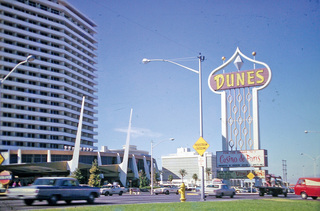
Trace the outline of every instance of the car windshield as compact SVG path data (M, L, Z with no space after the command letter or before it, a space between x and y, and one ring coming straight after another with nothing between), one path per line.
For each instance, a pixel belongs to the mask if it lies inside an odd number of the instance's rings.
M215 188L219 188L219 185L209 185L206 187Z
M57 180L55 179L37 179L34 183L34 185L53 185L51 186L55 185Z

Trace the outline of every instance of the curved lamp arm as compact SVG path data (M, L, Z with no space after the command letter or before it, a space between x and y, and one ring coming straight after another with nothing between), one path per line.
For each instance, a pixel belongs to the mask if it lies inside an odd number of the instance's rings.
M153 148L161 143L165 142L166 141L170 141L168 140L173 141L174 141L174 138L169 138L171 139L166 139L159 142L155 144L152 144L155 142L151 141L152 145L152 149Z
M150 59L144 58L142 61L142 63L146 64L153 61L159 61L168 62L176 65L189 70L198 74L199 74L199 71L193 69L180 64L169 60L161 59Z
M0 85L9 77L12 72L14 72L15 69L22 64L33 61L35 58L35 56L31 55L29 55L25 60L17 64L2 80L0 80Z

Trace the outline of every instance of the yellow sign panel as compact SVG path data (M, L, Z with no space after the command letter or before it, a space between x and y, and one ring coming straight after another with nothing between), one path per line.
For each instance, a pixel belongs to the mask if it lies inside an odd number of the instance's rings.
M255 176L251 171L247 176L251 181Z
M2 164L5 159L4 158L1 154L0 152L0 166Z
M201 157L207 149L208 149L209 145L201 136L197 141L193 146L193 147L197 152Z

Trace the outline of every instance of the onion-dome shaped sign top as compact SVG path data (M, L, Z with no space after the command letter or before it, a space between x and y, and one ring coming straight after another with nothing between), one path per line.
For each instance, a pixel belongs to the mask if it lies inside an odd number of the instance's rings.
M208 79L208 84L210 89L215 93L220 94L223 90L239 88L248 87L258 87L255 89L259 90L264 88L270 83L271 79L271 71L268 65L264 63L250 58L246 56L237 48L235 52L231 58L226 62L222 65L211 72ZM265 67L251 70L240 71L243 64L241 57L253 63L261 65ZM223 73L218 74L217 71L221 70L231 63L233 60L235 65L238 70L237 72Z

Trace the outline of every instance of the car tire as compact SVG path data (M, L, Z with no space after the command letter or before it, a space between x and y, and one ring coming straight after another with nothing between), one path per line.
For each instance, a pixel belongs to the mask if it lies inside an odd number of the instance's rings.
M119 193L119 196L122 196L123 192L121 190Z
M264 196L264 192L259 192L259 196L263 197Z
M56 205L58 200L58 197L55 195L54 195L50 196L50 198L48 200L48 204L51 205Z
M87 199L87 203L89 204L93 204L95 199L94 195L91 193L90 193Z
M317 200L318 197L316 196L312 196L313 201L314 200Z
M165 192L165 195L169 195L170 194L168 190Z
M308 197L308 195L304 192L302 192L301 195L302 199L307 199Z
M233 194L229 197L231 198L234 198L235 193L231 193Z
M71 204L72 200L66 200L64 201L68 204Z
M32 199L24 199L24 203L27 205L29 205L29 206L33 204L34 200Z

